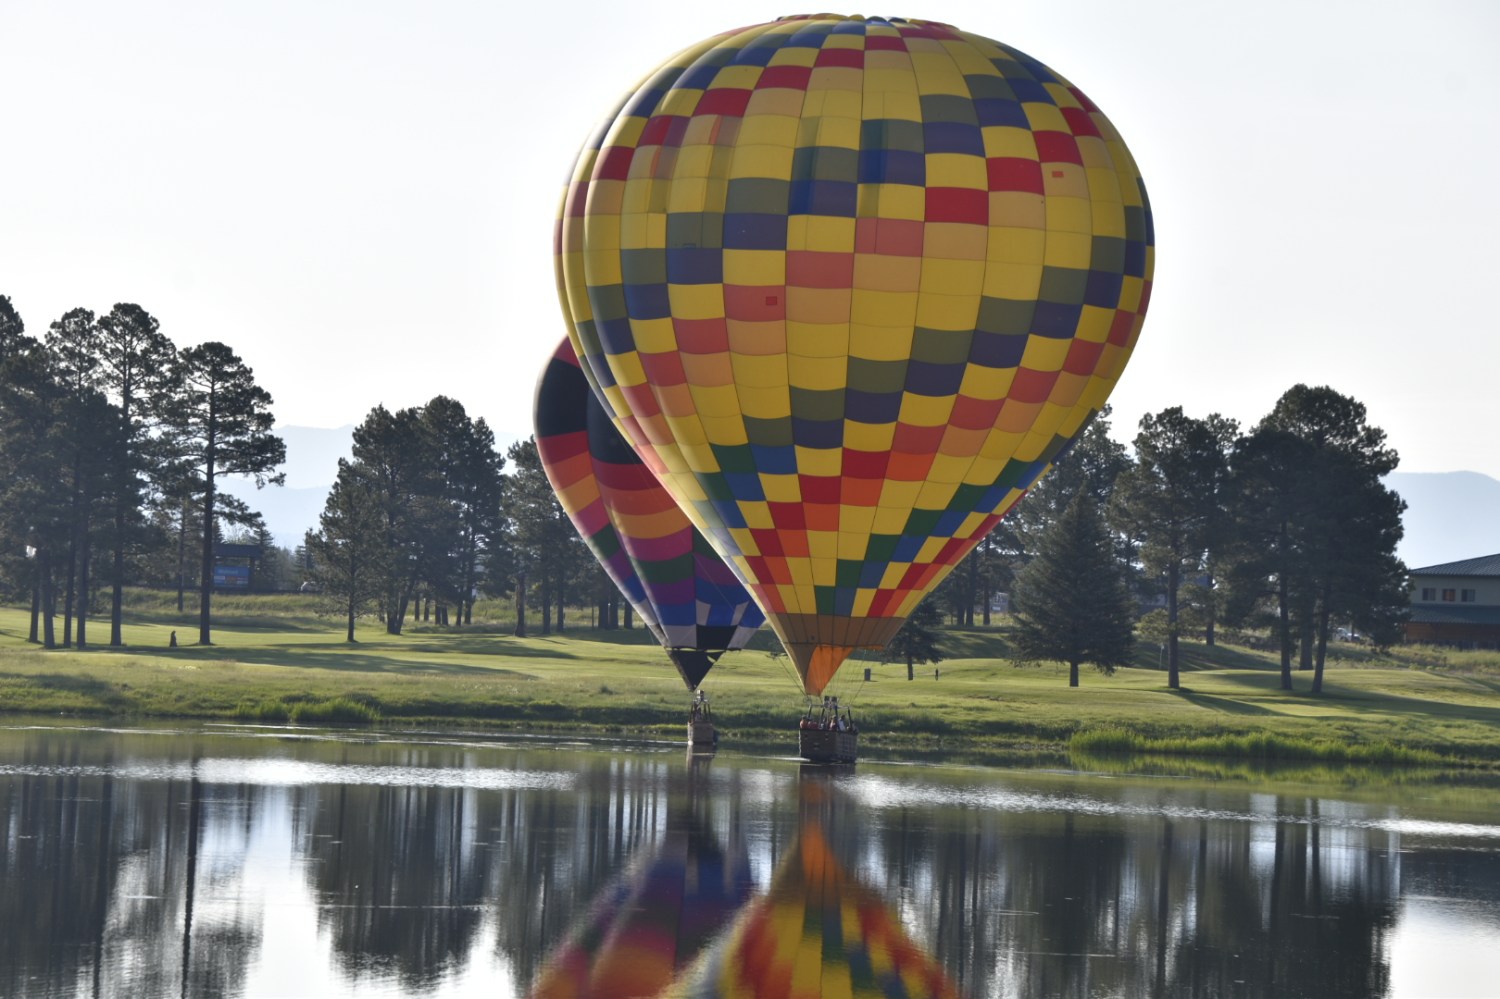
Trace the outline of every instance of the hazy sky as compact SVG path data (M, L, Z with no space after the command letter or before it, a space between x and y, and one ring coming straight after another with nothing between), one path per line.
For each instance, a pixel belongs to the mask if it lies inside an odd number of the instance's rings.
M36 336L69 308L138 301L180 346L220 339L235 348L274 397L278 423L330 427L359 422L375 403L406 407L446 393L504 434L527 435L534 378L564 330L552 281L552 216L576 149L621 90L677 49L723 29L805 10L780 3L673 0L514 5L490 2L0 2L0 283ZM867 13L941 20L1019 47L1074 81L1104 109L1131 147L1152 197L1158 242L1156 284L1140 344L1114 395L1116 437L1129 440L1141 415L1173 405L1255 421L1296 381L1330 385L1365 402L1411 471L1477 470L1500 479L1497 300L1500 266L1500 5L1486 1L1208 3L1095 0L994 3L927 0Z

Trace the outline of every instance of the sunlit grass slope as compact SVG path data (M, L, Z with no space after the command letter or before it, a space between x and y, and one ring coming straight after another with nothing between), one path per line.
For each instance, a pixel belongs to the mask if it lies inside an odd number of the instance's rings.
M26 642L27 617L19 608L0 608L0 710L12 714L380 723L387 726L445 724L486 725L546 733L585 731L676 738L685 719L688 691L646 632L592 632L585 621L564 635L515 638L498 622L463 630L413 629L394 637L366 621L355 644L345 643L341 622L318 615L314 599L232 597L216 603L215 645L198 647L195 617L177 614L173 600L133 598L121 650L107 650L108 622L90 620L90 649L44 651ZM905 665L853 659L830 690L853 708L870 745L934 751L1005 749L1041 753L1142 751L1197 756L1334 759L1376 762L1467 762L1500 767L1500 657L1447 656L1429 651L1381 655L1349 646L1332 658L1322 697L1307 695L1308 675L1298 673L1295 693L1281 692L1272 656L1240 647L1187 644L1182 691L1168 690L1152 649L1143 650L1138 665L1108 677L1086 670L1080 688L1067 688L1064 666L1013 667L1003 627L946 632L947 660L907 681ZM758 649L727 654L706 682L725 739L781 744L805 703L785 657L772 656L769 636L761 635ZM180 647L167 648L175 629Z

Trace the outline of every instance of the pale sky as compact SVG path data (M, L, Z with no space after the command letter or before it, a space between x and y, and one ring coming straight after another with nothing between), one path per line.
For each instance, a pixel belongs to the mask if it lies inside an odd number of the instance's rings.
M0 283L36 336L70 307L141 303L180 347L220 339L239 352L274 397L277 423L327 427L356 423L378 402L395 409L449 394L503 435L527 435L534 378L565 329L554 292L552 217L576 150L621 91L673 52L720 30L808 10L783 3L658 0L515 5L492 2L213 2L0 0ZM944 21L1023 49L1081 87L1114 122L1138 161L1156 212L1157 264L1152 303L1137 350L1113 396L1116 437L1128 441L1141 415L1174 405L1254 423L1292 383L1328 384L1363 401L1412 472L1472 469L1500 479L1496 396L1500 306L1500 5L1487 0L1195 2L926 0L866 13Z

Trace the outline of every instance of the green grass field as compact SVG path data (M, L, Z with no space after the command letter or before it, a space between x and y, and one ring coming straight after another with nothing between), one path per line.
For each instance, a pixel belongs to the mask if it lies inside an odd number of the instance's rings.
M398 638L365 621L353 646L344 642L341 621L319 616L314 599L294 597L226 597L216 602L215 645L197 647L196 616L159 597L132 595L122 649L44 650L26 642L27 616L19 607L0 608L0 712L107 718L162 718L485 726L549 733L580 731L677 738L685 720L688 692L648 633L591 631L585 616L566 634L515 639L506 623L494 620L463 630L412 628ZM1276 759L1500 767L1500 655L1416 649L1381 655L1353 645L1332 652L1323 696L1308 695L1310 674L1297 674L1297 692L1280 691L1274 656L1236 646L1186 643L1181 691L1169 691L1154 648L1142 649L1140 664L1107 677L1086 669L1079 689L1068 688L1062 665L1018 668L1008 660L1005 627L947 631L939 678L929 665L908 682L904 665L855 659L845 665L831 690L857 714L868 746L910 752L1031 754L1039 759L1147 753L1206 760ZM727 654L705 681L724 739L763 745L784 744L805 703L786 658L769 655L770 636L762 633L759 649ZM90 619L89 641L108 640L108 622ZM167 648L174 629L181 646Z

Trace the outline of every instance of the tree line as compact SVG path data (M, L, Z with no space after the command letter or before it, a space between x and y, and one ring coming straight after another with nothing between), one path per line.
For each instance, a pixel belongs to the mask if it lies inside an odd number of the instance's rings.
M12 597L31 600L30 639L46 646L87 645L92 596L105 587L109 593L110 646L121 646L122 588L139 577L141 556L176 542L178 587L190 577L188 545L196 547L200 642L209 644L215 546L222 524L255 524L259 518L242 503L219 492L223 475L247 475L260 484L280 482L286 447L272 432L271 395L255 383L252 370L225 344L211 341L180 350L160 331L158 320L137 304L120 303L101 316L86 308L72 309L50 325L42 338L31 337L7 296L0 296L0 577ZM55 629L59 612L63 621L60 640Z
M1018 659L1066 661L1075 686L1080 664L1090 663L1107 673L1129 662L1136 633L1160 641L1170 688L1180 687L1179 638L1190 628L1213 646L1218 625L1269 630L1280 656L1281 687L1292 690L1293 661L1312 673L1312 691L1321 691L1327 645L1338 626L1385 646L1399 639L1407 608L1406 568L1396 556L1406 503L1382 481L1399 462L1383 431L1369 424L1365 405L1332 389L1298 384L1287 390L1267 415L1245 433L1235 421L1217 414L1195 419L1176 406L1143 417L1131 451L1109 436L1108 409L1087 428L1068 453L934 595L956 619L972 625L977 605L987 617L994 593L1007 592L1017 619Z
M230 347L215 341L180 350L161 332L158 320L137 304L121 303L102 316L78 307L51 324L41 338L30 336L8 297L0 300L0 598L31 602L30 639L47 647L88 645L96 595L108 591L111 646L121 646L122 591L126 585L177 586L179 612L189 587L198 591L199 643L211 642L211 606L220 544L243 541L258 551L256 576L319 588L349 621L372 610L395 635L408 619L469 625L478 594L517 598L519 634L527 632L527 594L544 633L565 627L567 608L592 602L597 623L619 624L621 599L572 528L544 475L532 440L498 451L492 430L447 396L394 412L377 405L355 431L351 458L342 461L318 524L292 549L276 545L258 512L222 490L224 475L252 476L259 487L284 482L285 445L273 432L272 399Z
M74 308L33 339L6 297L0 295L0 582L8 599L31 600L31 639L48 646L85 644L94 593L109 592L110 645L119 645L123 586L170 583L198 589L200 643L209 643L216 544L234 530L263 549L265 566L316 585L346 620L351 641L357 617L374 611L393 635L412 619L466 627L479 594L515 599L518 634L536 617L543 633L565 629L570 608L592 606L595 627L630 626L630 611L574 531L543 472L532 439L500 452L491 429L444 395L405 410L374 407L355 431L351 458L342 461L318 524L293 551L276 548L257 513L219 489L223 475L252 475L258 484L280 484L285 445L272 432L272 399L230 347L216 341L178 350L141 306L122 302L103 315ZM1144 417L1130 449L1110 437L1108 409L1081 433L1058 464L944 582L928 601L960 624L987 624L1000 594L1010 595L1020 656L1069 662L1072 683L1084 662L1108 671L1128 661L1136 631L1161 642L1169 686L1179 686L1179 638L1191 627L1213 645L1217 626L1269 628L1281 655L1282 685L1290 689L1294 658L1318 686L1332 629L1349 626L1383 644L1398 637L1406 605L1405 568L1395 556L1405 503L1381 481L1398 461L1360 403L1329 388L1296 385L1248 432L1220 414L1197 419L1174 407ZM937 624L930 605L898 643L896 658L930 662L939 652L917 630Z

